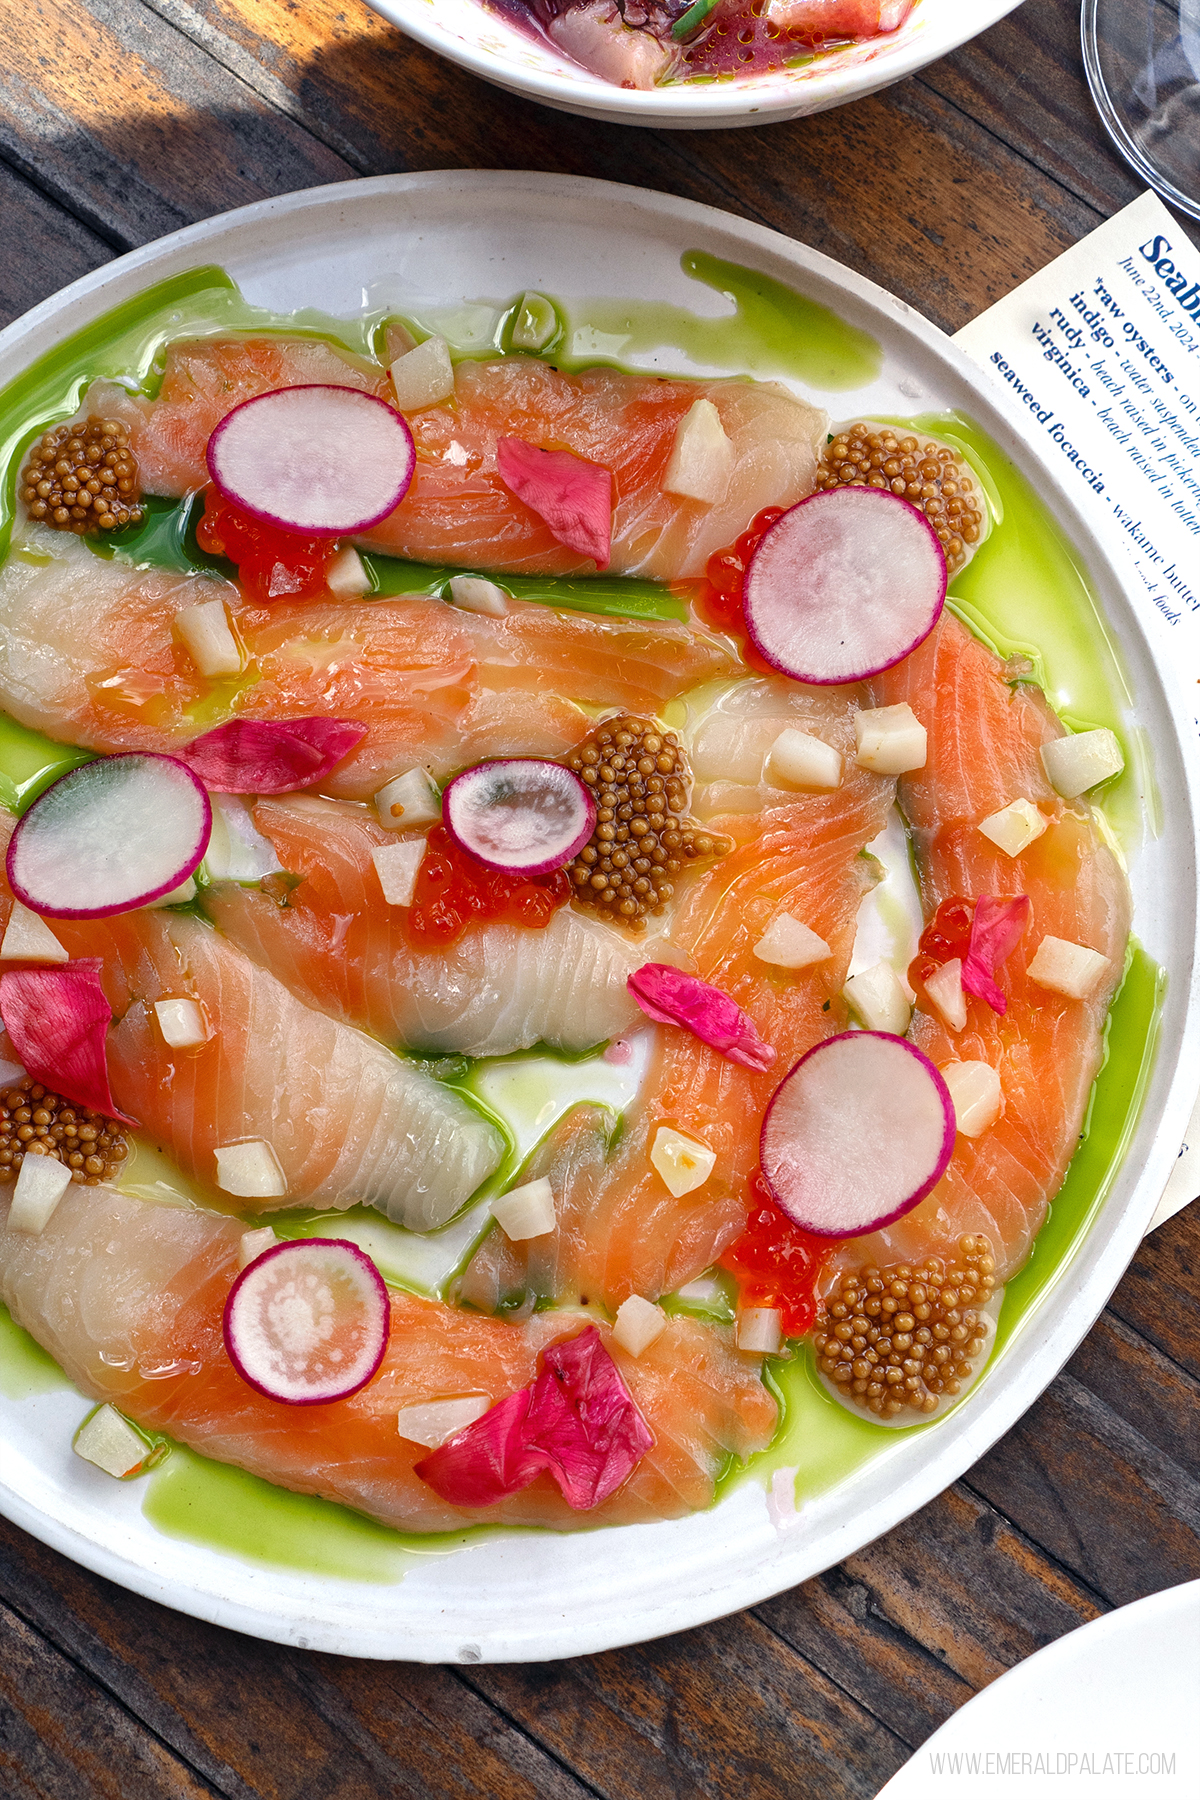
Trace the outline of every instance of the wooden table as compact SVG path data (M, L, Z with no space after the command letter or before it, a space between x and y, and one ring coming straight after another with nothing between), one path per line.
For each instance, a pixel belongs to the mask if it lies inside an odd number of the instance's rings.
M634 1649L544 1666L419 1667L358 1662L277 1648L199 1624L115 1589L0 1521L0 1794L7 1800L191 1800L206 1795L287 1800L433 1795L503 1800L729 1800L868 1797L951 1712L1015 1661L1105 1610L1200 1574L1200 1218L1192 1208L1149 1238L1080 1351L1024 1420L956 1486L891 1534L812 1582L735 1618ZM6 321L85 271L179 226L265 196L366 174L452 166L527 167L634 181L726 208L805 240L894 291L952 332L1135 195L1138 184L1104 141L1083 84L1074 0L1037 0L954 56L878 96L811 121L729 133L651 133L587 123L507 97L410 43L354 0L9 0L0 68L0 313Z

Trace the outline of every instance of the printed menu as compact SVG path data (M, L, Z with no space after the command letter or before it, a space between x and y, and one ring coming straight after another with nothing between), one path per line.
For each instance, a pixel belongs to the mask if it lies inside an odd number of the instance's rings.
M1026 408L1032 429L1116 562L1130 568L1129 593L1152 637L1167 651L1163 664L1180 686L1181 716L1200 724L1200 253L1154 193L1147 192L959 332L954 341ZM1200 1193L1200 1099L1177 1164L1151 1228Z

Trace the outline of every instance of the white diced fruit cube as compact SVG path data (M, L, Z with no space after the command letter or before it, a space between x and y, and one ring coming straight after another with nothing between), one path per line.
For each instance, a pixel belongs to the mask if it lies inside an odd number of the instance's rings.
M775 740L768 754L765 769L766 779L773 785L789 788L829 791L839 788L843 778L843 758L837 750L818 738L793 728L786 728Z
M239 1197L254 1198L283 1198L287 1192L286 1180L271 1145L260 1139L216 1147L214 1152L217 1166L216 1183L223 1191Z
M280 871L282 866L271 842L256 830L249 807L240 797L231 794L211 793L212 830L203 865L210 881L230 880L245 884L260 881L264 875Z
M361 557L353 545L346 545L334 558L327 572L326 583L328 590L336 596L350 598L371 592L372 583L371 578Z
M688 1137L669 1126L659 1126L650 1153L650 1161L673 1196L677 1198L702 1186L711 1174L716 1161L715 1153L706 1145Z
M392 362L390 370L398 406L403 411L413 411L437 404L451 397L454 391L454 372L446 340L436 334Z
M1046 831L1049 821L1028 799L1020 798L979 822L978 830L1011 857L1016 857Z
M61 944L48 925L36 914L14 899L11 913L0 944L0 960L16 960L46 964L67 962L70 958L67 949Z
M397 1420L399 1436L433 1450L484 1415L493 1405L489 1397L482 1395L451 1397L413 1404L399 1409Z
M464 610L487 616L504 616L508 610L508 597L504 589L497 584L482 577L457 576L450 579L449 588L452 603Z
M178 886L154 900L147 903L141 910L154 910L187 903L194 898L197 890L194 878L190 876Z
M659 1306L639 1295L633 1294L621 1303L616 1313L613 1334L614 1341L636 1359L663 1332L667 1322L665 1314Z
M924 981L925 993L933 1002L946 1027L957 1033L965 1028L967 1016L966 999L962 984L962 960L956 958L945 963Z
M957 1132L967 1137L976 1138L997 1122L1003 1111L1003 1097L999 1073L988 1064L980 1061L961 1061L942 1066L940 1073L950 1093L955 1112Z
M1041 755L1047 777L1058 793L1065 798L1074 798L1124 769L1124 758L1116 735L1106 727L1054 739L1042 746Z
M770 965L793 969L804 968L828 959L832 954L829 945L806 925L789 913L784 913L774 920L762 937L754 946L753 953L758 960Z
M203 1012L198 1002L192 999L171 997L154 1003L154 1010L161 1034L168 1046L174 1049L196 1048L208 1041L209 1034Z
M1110 958L1088 947L1049 935L1043 938L1027 969L1030 978L1043 987L1074 999L1086 999L1092 994L1110 965Z
M51 1156L27 1153L22 1158L9 1212L7 1229L29 1235L40 1235L56 1209L71 1182L71 1170Z
M851 977L842 988L843 996L867 1029L901 1036L907 1031L911 1016L911 1002L892 965L881 962Z
M896 775L924 768L927 756L927 732L906 702L895 705L859 711L855 714L856 760L860 766L881 774Z
M518 306L512 328L510 341L513 349L538 352L545 348L555 336L559 328L559 318L553 303L548 297L536 291L526 291Z
M152 1453L151 1446L112 1404L103 1404L90 1414L76 1434L73 1445L76 1454L115 1478L121 1479L137 1474Z
M244 1233L239 1240L239 1268L244 1269L280 1241L271 1227L260 1227Z
M521 1241L543 1235L554 1229L556 1218L554 1194L548 1179L540 1178L511 1190L493 1202L491 1212L504 1233L511 1241Z
M712 505L724 499L733 470L733 447L724 430L718 409L711 400L702 398L695 401L678 425L670 458L662 482L664 492Z
M390 905L412 907L417 876L425 854L427 840L420 838L372 848L372 857L385 901Z
M777 1355L782 1345L782 1320L780 1310L771 1308L746 1308L739 1312L737 1320L737 1348L742 1351L767 1355Z
M381 825L388 830L424 829L440 820L442 807L440 792L424 768L415 767L390 780L375 794L375 804Z
M231 628L225 605L220 598L183 606L175 616L176 629L197 671L207 678L238 674L245 665L242 650Z

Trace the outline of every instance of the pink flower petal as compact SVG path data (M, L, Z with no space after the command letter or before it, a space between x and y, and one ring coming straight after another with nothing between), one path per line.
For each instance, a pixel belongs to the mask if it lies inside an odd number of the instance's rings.
M287 792L309 786L329 773L366 735L366 727L356 722L316 717L277 722L233 719L171 752L211 789L218 792L269 794Z
M642 1010L657 1022L679 1025L690 1031L731 1060L757 1071L769 1069L776 1060L776 1051L764 1042L752 1021L727 994L705 982L670 965L648 963L628 978L628 987Z
M567 452L542 450L514 437L501 437L497 442L497 468L505 486L544 520L557 541L593 559L600 570L610 561L612 520L612 478L609 470Z
M573 1510L591 1510L622 1485L655 1440L593 1325L575 1337L552 1345L545 1351L540 1372L530 1386L506 1398L414 1466L416 1474L450 1504L467 1507L489 1506L522 1490L543 1470L549 1471Z
M984 1000L1000 1016L1007 1011L1007 999L993 977L1023 935L1032 915L1032 903L1026 895L1004 900L983 894L976 902L968 951L963 967L961 980L964 990Z
M112 1014L99 982L100 958L75 961L59 967L13 970L0 975L0 1016L26 1073L52 1091L108 1117L136 1126L138 1122L120 1113L114 1105L109 1085L106 1057L106 1033Z

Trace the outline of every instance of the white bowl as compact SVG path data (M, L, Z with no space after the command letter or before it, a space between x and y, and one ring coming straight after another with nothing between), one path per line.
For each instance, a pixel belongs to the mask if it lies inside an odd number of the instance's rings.
M1168 976L1156 1060L1122 1165L1090 1224L978 1386L940 1422L892 1436L874 1457L806 1500L793 1526L777 1528L758 1475L742 1480L714 1508L679 1520L566 1534L525 1530L481 1536L455 1554L415 1553L402 1580L380 1583L261 1566L197 1542L164 1536L142 1513L143 1483L114 1481L71 1453L71 1439L89 1404L68 1386L0 1400L0 1513L105 1578L207 1621L297 1646L360 1656L447 1662L542 1660L589 1653L682 1629L767 1598L842 1560L928 1502L996 1442L1051 1381L1099 1313L1146 1230L1183 1142L1200 1078L1200 980L1197 958L1200 762L1189 712L1173 713L1174 678L1143 630L1123 579L1030 430L1021 404L911 308L820 254L752 223L673 197L591 180L531 173L454 171L383 177L273 198L185 229L92 272L0 333L0 387L18 377L39 356L154 283L213 262L224 266L253 306L359 315L364 303L403 312L418 302L504 301L530 287L579 304L600 293L720 316L728 304L686 277L682 255L696 249L783 281L880 341L883 367L868 386L833 395L792 387L849 420L957 409L969 414L1044 498L1093 582L1101 617L1079 618L1087 642L1105 636L1117 651L1129 696L1128 733L1143 743L1163 824L1129 855L1137 935ZM737 364L692 365L680 351L661 349L630 359L651 370L723 373Z
M944 56L1015 9L1020 0L920 0L904 25L895 33L821 55L804 67L697 84L681 83L644 91L621 89L594 76L560 54L545 40L510 23L501 12L476 0L368 0L375 10L410 36L505 90L581 116L613 123L677 129L706 129L765 124L814 114L873 93Z

